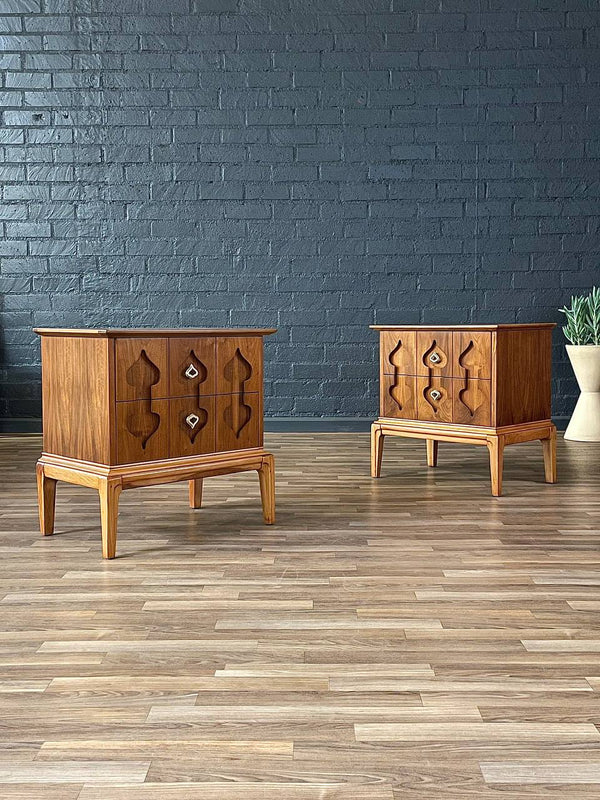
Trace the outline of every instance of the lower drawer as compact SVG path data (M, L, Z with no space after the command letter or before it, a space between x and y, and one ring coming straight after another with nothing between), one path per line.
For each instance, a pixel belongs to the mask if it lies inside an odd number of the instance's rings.
M259 447L262 443L262 406L260 393L184 397L155 400L124 401L116 403L117 447L117 460L119 464L133 463L208 454L217 452Z
M491 380L434 377L430 379L425 377L402 375L383 375L381 379L381 393L380 412L382 417L485 426L491 425Z

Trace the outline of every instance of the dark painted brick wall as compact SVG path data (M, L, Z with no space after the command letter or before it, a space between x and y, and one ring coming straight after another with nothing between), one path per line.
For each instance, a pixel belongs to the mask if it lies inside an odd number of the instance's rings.
M39 415L39 354L31 326L131 326L276 325L280 331L267 346L267 412L272 415L371 415L376 409L375 337L366 327L373 322L537 321L559 318L555 307L598 280L600 166L600 14L595 0L218 0L1 0L0 253L3 416ZM573 405L575 387L557 332L555 359L555 413L566 414Z

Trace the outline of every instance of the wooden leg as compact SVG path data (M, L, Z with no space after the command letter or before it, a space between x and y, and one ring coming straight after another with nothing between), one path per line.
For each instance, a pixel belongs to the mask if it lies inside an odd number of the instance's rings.
M196 509L201 508L202 500L203 481L202 477L197 479L193 479L189 481L189 504L191 508Z
M545 481L548 483L557 483L556 454L556 428L553 426L548 437L542 440L545 474Z
M119 498L122 488L121 482L113 480L101 479L98 487L100 499L101 522L102 534L102 546L103 558L108 559L115 558L116 552L118 505Z
M438 441L436 440L426 439L427 451L427 465L430 467L437 467L438 449Z
M54 533L55 504L56 486L57 480L47 477L44 472L43 464L36 464L36 470L38 494L38 501L40 532L44 536L49 536Z
M489 450L491 481L491 487L492 495L496 497L501 496L502 492L503 462L504 440L501 436L489 438L487 444Z
M384 436L379 425L375 422L371 427L371 477L377 478L380 477L384 442Z
M262 465L258 471L264 522L272 525L275 521L275 482L274 459L273 454L266 454L263 458Z

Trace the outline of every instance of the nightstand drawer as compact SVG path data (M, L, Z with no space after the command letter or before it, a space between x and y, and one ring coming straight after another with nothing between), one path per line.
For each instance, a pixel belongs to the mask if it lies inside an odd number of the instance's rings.
M460 424L469 424L487 427L491 425L491 381L466 378L468 379L453 379L453 422Z
M403 419L416 419L416 378L412 375L402 375L383 375L380 384L380 412L383 417Z
M380 366L382 374L397 374L414 375L416 370L416 331L403 331L397 333L387 332L381 333L380 344Z
M417 419L435 422L453 422L453 379L433 376L429 378L417 377Z
M137 400L167 397L169 392L168 359L168 340L164 338L123 338L116 341L115 353L116 369L116 401Z
M169 400L170 457L174 458L212 453L216 452L215 415L215 396L204 396L202 397L191 397L173 398Z
M227 451L248 448L258 447L262 445L262 409L261 397L259 393L242 393L244 394L217 395L216 402L217 436L217 451Z
M422 376L449 377L453 376L453 351L452 332L439 330L417 331L417 343L416 374Z
M453 336L453 377L461 378L466 375L471 379L491 379L491 360L492 356L491 339L491 333L485 332L454 331Z
M122 464L165 459L169 457L169 400L142 400L116 403L117 439L117 451L118 463Z
M257 392L262 391L263 373L263 355L262 340L257 337L229 337L217 339L217 394L235 394L245 392Z
M170 390L168 394L172 397L211 395L216 394L216 340L212 338L177 338L169 339Z

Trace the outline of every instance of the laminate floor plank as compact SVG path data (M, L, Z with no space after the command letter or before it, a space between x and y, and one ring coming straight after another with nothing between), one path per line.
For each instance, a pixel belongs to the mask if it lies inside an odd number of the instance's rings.
M98 498L94 490L58 483L55 536L38 535L34 465L41 448L40 436L0 437L0 790L2 800L491 800L591 800L600 797L600 548L600 450L587 444L558 441L559 484L545 485L539 442L510 447L506 453L504 497L491 498L486 449L457 445L441 446L436 470L427 468L424 443L412 439L386 441L384 478L369 478L369 436L361 434L281 434L266 436L277 462L277 524L263 526L256 474L244 473L205 480L202 509L189 509L186 483L126 491L120 497L118 559L101 560Z

